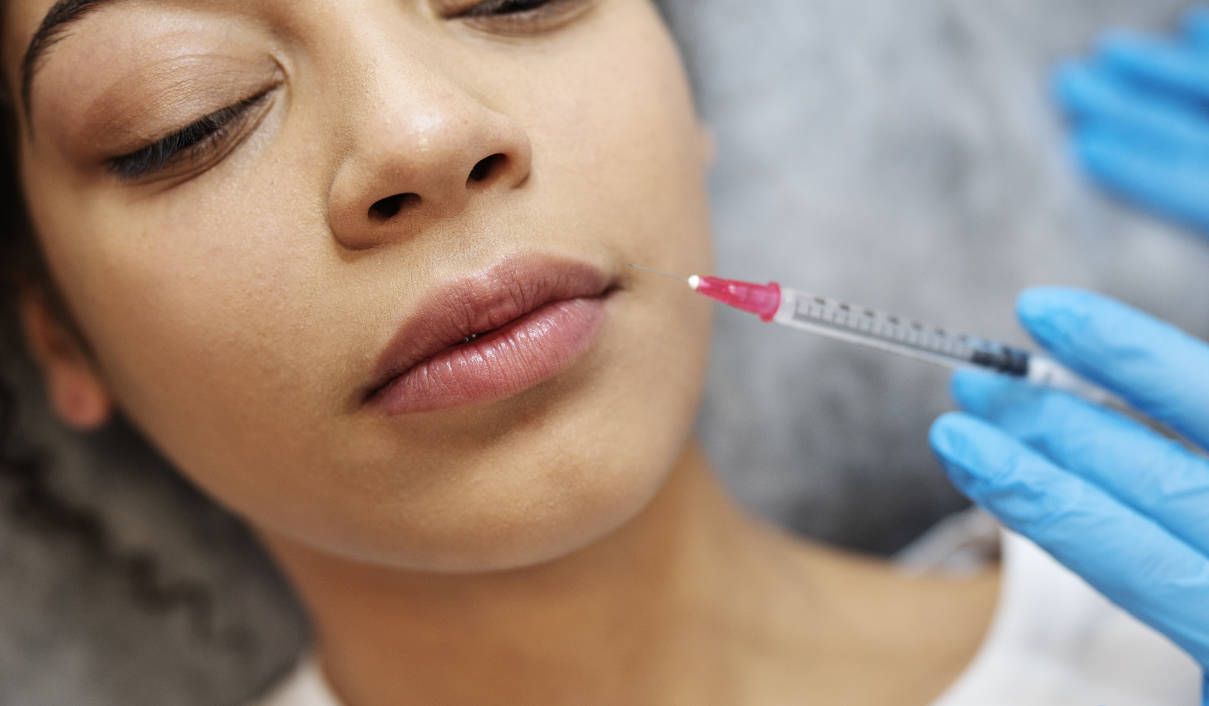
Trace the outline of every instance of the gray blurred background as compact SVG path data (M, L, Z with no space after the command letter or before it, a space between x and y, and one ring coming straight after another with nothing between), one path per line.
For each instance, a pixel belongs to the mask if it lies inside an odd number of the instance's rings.
M1209 241L1116 206L1083 183L1068 157L1060 119L1047 98L1049 72L1060 58L1086 53L1099 33L1114 26L1166 31L1189 2L1118 0L673 0L668 12L688 51L703 114L715 130L719 151L713 182L719 275L780 282L1023 344L1012 311L1016 291L1036 283L1088 286L1118 297L1209 337ZM0 478L0 706L80 704L239 705L286 670L307 639L305 621L288 591L236 521L207 505L122 426L84 439L60 431L40 405L29 364L13 359L4 369L23 391L14 456L33 460ZM895 550L946 514L964 506L930 455L925 434L935 416L950 408L944 371L761 324L742 315L721 312L700 433L725 481L748 506L805 534L884 555ZM48 515L39 499L44 485L73 504ZM32 480L38 457L50 467L40 482ZM81 531L44 531L65 525Z

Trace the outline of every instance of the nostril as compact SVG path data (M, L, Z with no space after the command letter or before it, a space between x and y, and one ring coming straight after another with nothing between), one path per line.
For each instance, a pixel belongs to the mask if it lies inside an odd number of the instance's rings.
M503 170L506 165L508 158L502 154L494 154L479 161L470 172L467 184L482 183L489 181L497 174Z
M420 203L421 197L414 193L403 193L384 198L374 203L369 210L370 218L377 221L386 221L392 219L405 209L414 207Z

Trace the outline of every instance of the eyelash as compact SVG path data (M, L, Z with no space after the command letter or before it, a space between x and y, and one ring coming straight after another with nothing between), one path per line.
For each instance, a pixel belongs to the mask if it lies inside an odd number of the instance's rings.
M485 0L466 11L462 17L477 17L499 15L519 14L527 12L538 11L544 6L550 4L551 0Z
M184 159L195 159L207 148L220 146L242 119L248 116L252 109L262 103L270 94L272 88L210 114L182 129L134 152L109 159L106 168L121 180L132 181L160 172L174 163Z
M539 31L559 24L559 20L573 15L575 9L584 9L592 0L484 0L457 14L453 17L481 25L486 29L518 34Z

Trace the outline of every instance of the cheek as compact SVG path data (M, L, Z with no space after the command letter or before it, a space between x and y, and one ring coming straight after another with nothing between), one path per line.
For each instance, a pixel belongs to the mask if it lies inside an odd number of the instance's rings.
M624 243L635 263L681 273L712 271L713 262L705 179L708 165L700 125L676 47L659 22L634 19L633 14L651 12L646 3L616 3L615 13L600 21L619 25L598 35L601 46L584 46L573 61L560 62L557 78L542 74L540 65L529 67L528 75L544 77L545 81L531 84L513 108L531 127L538 170L545 166L558 176L551 188L559 193L550 203L567 209L567 219L579 219L585 226L569 234L584 241L604 239ZM545 87L553 80L582 90L552 91ZM607 229L607 234L592 227L592 223Z
M335 351L329 326L340 332L357 323L351 316L336 317L330 290L325 297L319 282L334 290L329 251L314 222L313 199L293 199L288 208L264 209L263 204L281 203L269 186L278 182L269 170L254 182L234 176L191 184L150 204L92 203L81 209L46 202L43 232L72 234L71 242L48 242L48 254L99 358L105 380L123 410L184 470L205 469L236 474L238 454L268 446L282 452L296 441L287 426L314 423L345 381L339 372L349 363ZM238 483L254 483L245 472ZM213 490L227 481L216 479Z
M127 404L140 409L175 395L197 396L199 387L208 394L233 393L230 404L251 402L257 395L280 386L281 374L296 374L304 359L300 348L311 345L326 322L316 286L327 274L316 240L298 237L315 229L291 228L289 223L269 222L245 207L261 198L254 191L225 201L226 208L189 207L153 215L145 220L145 231L136 247L126 246L109 261L106 296L97 303L96 319L105 323L104 335L123 359L107 361ZM313 380L299 376L291 386L307 388ZM146 378L154 381L157 389L147 390Z

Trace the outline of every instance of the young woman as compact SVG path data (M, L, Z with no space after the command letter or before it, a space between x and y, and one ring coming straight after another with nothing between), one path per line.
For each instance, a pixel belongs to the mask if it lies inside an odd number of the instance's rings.
M928 704L958 681L1000 685L968 668L990 625L999 579L993 567L965 579L909 574L790 537L747 515L723 492L689 433L700 396L710 323L708 304L657 295L661 282L636 277L627 264L643 263L678 272L708 272L711 262L704 180L711 144L697 120L678 54L650 0L228 1L12 0L5 4L3 42L12 147L26 227L6 234L21 251L18 307L57 415L76 429L96 428L119 408L190 480L249 524L298 590L316 626L315 665L276 704L309 687L342 704ZM1066 580L1046 564L1037 585Z

